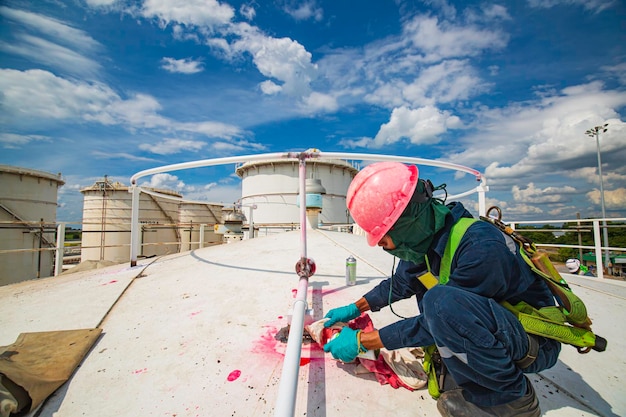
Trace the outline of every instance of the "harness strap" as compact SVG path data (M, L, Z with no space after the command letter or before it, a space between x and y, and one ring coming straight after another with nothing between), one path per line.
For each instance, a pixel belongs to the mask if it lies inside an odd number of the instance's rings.
M462 238L469 227L478 220L471 218L460 218L452 227L441 262L439 274L439 284L444 285L448 282L450 274L452 260Z
M538 341L537 336L531 335L527 333L527 336L529 345L528 350L526 354L522 359L515 361L517 367L523 370L531 365L536 359L538 355L539 349L539 345Z

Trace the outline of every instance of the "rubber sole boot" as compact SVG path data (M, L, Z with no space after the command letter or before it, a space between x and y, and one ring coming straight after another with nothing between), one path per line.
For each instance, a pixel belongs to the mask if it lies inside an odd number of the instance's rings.
M496 406L488 407L481 407L469 402L463 397L461 389L456 389L442 393L437 402L437 407L440 413L444 417L513 417L539 417L541 413L538 400L533 387L529 380L527 380L527 392L523 397L508 403Z

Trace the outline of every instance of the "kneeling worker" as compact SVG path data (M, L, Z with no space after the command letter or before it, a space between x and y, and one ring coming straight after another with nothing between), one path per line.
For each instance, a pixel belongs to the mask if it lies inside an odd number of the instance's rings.
M543 280L535 275L521 257L516 242L488 222L478 221L472 223L462 236L449 266L448 282L440 278L439 283L428 290L418 278L428 272L440 277L443 255L453 225L462 218L473 217L460 203L445 204L432 196L434 188L430 182L419 179L417 167L394 162L383 162L366 166L353 180L347 193L347 206L355 222L366 232L369 246L377 245L400 259L396 272L352 304L330 310L326 316L330 319L325 325L350 321L366 311L378 311L393 302L415 296L420 313L371 332L363 332L346 328L323 348L337 359L350 363L364 349L419 347L436 345L446 367L459 388L442 392L436 404L442 416L540 416L540 408L535 392L525 373L535 373L551 367L556 363L561 347L560 343L552 339L528 335L514 315L499 304L502 300L515 304L521 300L537 308L555 304L552 294Z

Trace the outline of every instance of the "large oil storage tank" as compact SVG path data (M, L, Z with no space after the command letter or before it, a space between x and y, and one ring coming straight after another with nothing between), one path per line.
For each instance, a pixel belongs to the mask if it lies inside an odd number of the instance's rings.
M236 173L242 180L242 197L241 201L244 213L248 214L249 206L255 206L253 217L254 224L259 230L260 235L286 230L297 227L300 220L300 214L298 206L299 180L299 160L295 159L276 159L247 162L236 167ZM318 218L320 224L325 226L351 223L346 207L346 194L350 183L358 171L353 164L343 160L335 159L317 159L306 161L307 184L324 189L322 196L322 208Z
M215 233L215 225L219 224L222 220L222 205L214 204L205 204L190 202L182 202L179 207L179 220L181 224L181 251L199 249L200 243L201 228L203 224L203 246L208 246L223 243L223 236Z
M58 188L64 184L60 174L53 174L25 168L0 165L0 251L12 251L0 254L0 286L31 279L53 275L55 251L50 249L56 246L55 237Z
M118 263L130 261L130 250L132 198L129 187L117 182L111 182L106 177L101 181L97 181L91 186L81 189L84 199L81 262L89 260L106 260ZM139 204L140 239L141 247L140 256L148 256L162 255L179 252L181 248L181 232L179 228L179 220L178 201L174 199L164 198L141 192ZM152 189L146 189L177 198L182 196L174 191Z

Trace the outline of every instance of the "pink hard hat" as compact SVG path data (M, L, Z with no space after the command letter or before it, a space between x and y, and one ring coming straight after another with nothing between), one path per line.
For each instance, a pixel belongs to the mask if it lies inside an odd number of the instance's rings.
M346 197L348 210L355 221L367 234L367 241L370 246L375 246L380 240L391 228L407 206L412 196L418 181L418 168L413 165L407 165L397 162L381 162L369 165L359 172L351 182Z

